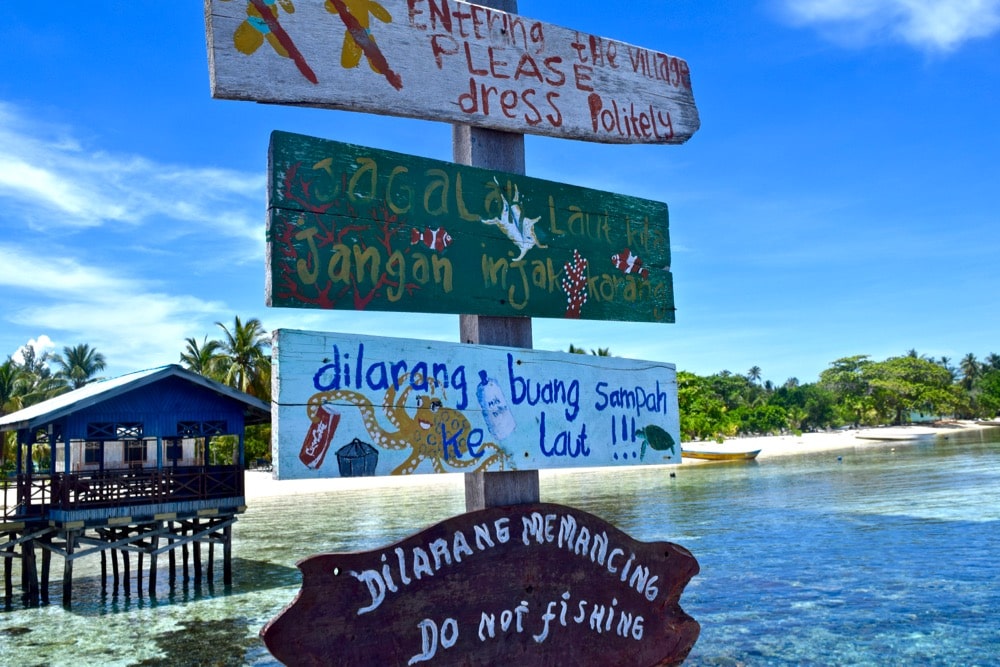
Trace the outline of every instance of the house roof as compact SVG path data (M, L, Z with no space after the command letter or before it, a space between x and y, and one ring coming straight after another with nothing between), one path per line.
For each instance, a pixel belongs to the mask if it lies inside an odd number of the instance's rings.
M105 380L96 381L48 400L0 417L0 431L9 431L45 425L75 412L170 377L177 377L244 404L248 423L259 423L268 419L270 414L270 406L257 398L177 365L171 365L140 371Z

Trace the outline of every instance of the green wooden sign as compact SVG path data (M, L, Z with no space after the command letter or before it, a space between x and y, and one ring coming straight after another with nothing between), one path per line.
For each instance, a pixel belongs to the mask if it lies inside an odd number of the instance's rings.
M626 321L674 322L667 207L664 203L283 132L273 132L269 154L267 306L586 319Z

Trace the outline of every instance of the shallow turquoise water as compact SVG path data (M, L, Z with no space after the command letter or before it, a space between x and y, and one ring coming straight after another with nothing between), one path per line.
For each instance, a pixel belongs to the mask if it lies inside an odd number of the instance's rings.
M641 540L669 539L691 549L702 567L681 598L683 608L702 624L702 634L686 665L988 665L1000 663L1000 591L995 574L1000 553L1000 428L963 437L884 445L755 462L542 475L542 498L592 511ZM156 598L101 597L96 573L79 561L72 611L57 606L0 613L0 665L275 665L257 637L260 627L294 597L301 581L294 562L313 553L374 548L406 536L418 528L465 511L460 484L430 477L403 490L346 491L255 500L234 529L235 574L231 592L219 586L170 590L162 582Z

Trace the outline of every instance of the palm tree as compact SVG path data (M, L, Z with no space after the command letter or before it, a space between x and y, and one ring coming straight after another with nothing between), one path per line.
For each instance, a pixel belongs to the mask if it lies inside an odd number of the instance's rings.
M993 370L1000 370L1000 355L995 353L991 353L986 356L983 363Z
M64 380L74 389L82 387L94 379L96 374L106 368L106 360L102 353L84 343L73 347L67 346L63 348L63 355L53 355L52 360L59 368L56 373L57 377Z
M967 390L971 390L974 382L981 375L981 367L973 353L969 353L960 361L960 370L963 376L962 381L963 387Z
M749 369L747 375L747 379L752 383L759 383L761 378L761 374L762 372L760 367L755 365Z
M266 401L270 401L270 381L271 365L269 353L270 339L258 318L252 318L243 323L236 315L232 331L219 321L215 323L224 331L224 340L220 341L219 376L224 383Z
M21 393L24 386L22 369L9 357L6 361L0 365L0 416L15 411L22 407L22 398ZM13 438L8 436L8 433L2 433L0 437L0 467L4 467L8 459L8 443L13 444Z
M0 367L0 416L15 411L21 408L21 393L24 386L23 370L9 357Z
M184 352L180 353L180 361L187 369L207 377L215 378L218 374L221 357L220 350L223 344L217 340L208 340L206 335L200 345L193 336L185 339L187 346Z

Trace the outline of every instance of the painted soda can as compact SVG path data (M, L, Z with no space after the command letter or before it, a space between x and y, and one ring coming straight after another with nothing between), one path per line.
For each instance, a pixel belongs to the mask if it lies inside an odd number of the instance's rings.
M341 417L339 413L333 410L332 406L324 403L316 413L304 440L299 456L300 461L309 469L318 470L322 465L335 433Z
M502 440L508 437L516 428L516 423L512 414L507 400L496 380L488 377L485 371L480 371L480 383L477 388L476 394L490 433L498 440Z

